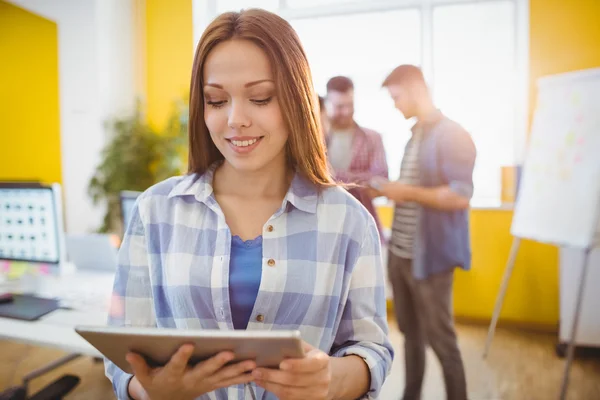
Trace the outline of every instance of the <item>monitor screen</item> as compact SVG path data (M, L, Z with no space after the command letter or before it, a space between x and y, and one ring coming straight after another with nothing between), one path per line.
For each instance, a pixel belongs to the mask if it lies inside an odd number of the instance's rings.
M22 186L7 184L0 184L0 259L18 261L49 263L60 263L60 246L59 231L60 223L58 217L55 194L52 188L38 185Z
M125 231L129 224L129 222L132 216L132 211L136 201L141 192L133 191L124 191L120 193L121 205L121 213L122 217L123 229Z

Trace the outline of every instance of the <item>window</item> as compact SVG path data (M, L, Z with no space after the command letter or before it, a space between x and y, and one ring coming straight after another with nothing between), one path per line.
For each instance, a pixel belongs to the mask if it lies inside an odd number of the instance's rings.
M501 189L501 166L517 163L525 143L527 118L528 0L393 0L377 1L355 0L194 0L195 38L199 37L205 25L221 11L253 7L262 7L278 13L288 20L298 33L309 59L317 92L324 95L326 80L335 75L348 75L355 83L355 118L358 123L381 133L385 144L390 178L397 178L405 144L410 135L410 122L404 121L381 86L382 79L397 65L408 63L421 66L432 91L436 104L444 113L464 126L472 135L478 150L478 157L474 173L475 191L473 203L499 201Z
M407 133L410 126L394 108L387 91L381 88L381 84L389 72L395 67L404 63L419 64L421 51L420 34L420 12L414 8L387 12L367 13L318 18L292 20L291 24L297 32L305 49L311 68L315 87L319 94L324 95L327 81L335 75L345 75L353 80L355 87L355 119L360 125L377 131L382 134L389 166L390 177L398 177L404 147L409 137ZM331 32L336 34L325 34Z
M433 12L433 89L435 103L444 113L464 126L473 137L478 153L474 174L475 188L474 198L495 199L500 198L501 166L514 163L515 137L517 130L513 99L516 95L516 68L514 3L510 0L434 7Z

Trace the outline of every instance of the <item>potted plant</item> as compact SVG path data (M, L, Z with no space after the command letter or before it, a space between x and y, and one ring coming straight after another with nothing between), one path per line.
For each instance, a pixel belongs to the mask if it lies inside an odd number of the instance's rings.
M120 192L125 190L142 191L169 177L182 174L185 169L187 156L188 105L182 100L175 104L164 129L160 131L153 129L146 121L139 103L133 115L123 118L115 119L107 123L107 129L110 133L110 139L102 152L101 161L88 185L88 192L95 205L105 201L107 207L103 223L98 231L104 233L122 233L123 229L120 216Z

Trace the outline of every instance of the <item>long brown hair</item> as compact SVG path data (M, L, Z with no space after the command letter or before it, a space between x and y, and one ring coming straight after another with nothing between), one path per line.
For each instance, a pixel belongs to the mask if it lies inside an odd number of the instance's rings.
M251 9L238 12L228 12L220 15L206 28L197 46L193 66L190 90L189 127L189 159L188 172L202 174L215 162L224 158L213 142L204 120L203 68L208 55L215 46L227 40L236 39L248 40L256 44L266 53L273 71L283 119L289 134L286 146L287 159L291 167L302 174L315 185L322 187L334 185L327 167L324 145L321 137L318 101L313 87L311 74L306 56L298 37L289 23L277 15L261 9Z

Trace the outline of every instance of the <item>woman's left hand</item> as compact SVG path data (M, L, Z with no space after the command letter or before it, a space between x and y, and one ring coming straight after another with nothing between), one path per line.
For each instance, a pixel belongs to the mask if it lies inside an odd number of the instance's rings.
M289 359L282 362L279 370L263 368L257 368L253 372L256 384L262 387L267 391L272 393L282 400L303 400L307 399L324 400L330 398L330 388L332 375L329 355L305 342L303 344L305 353L305 357L301 359Z

